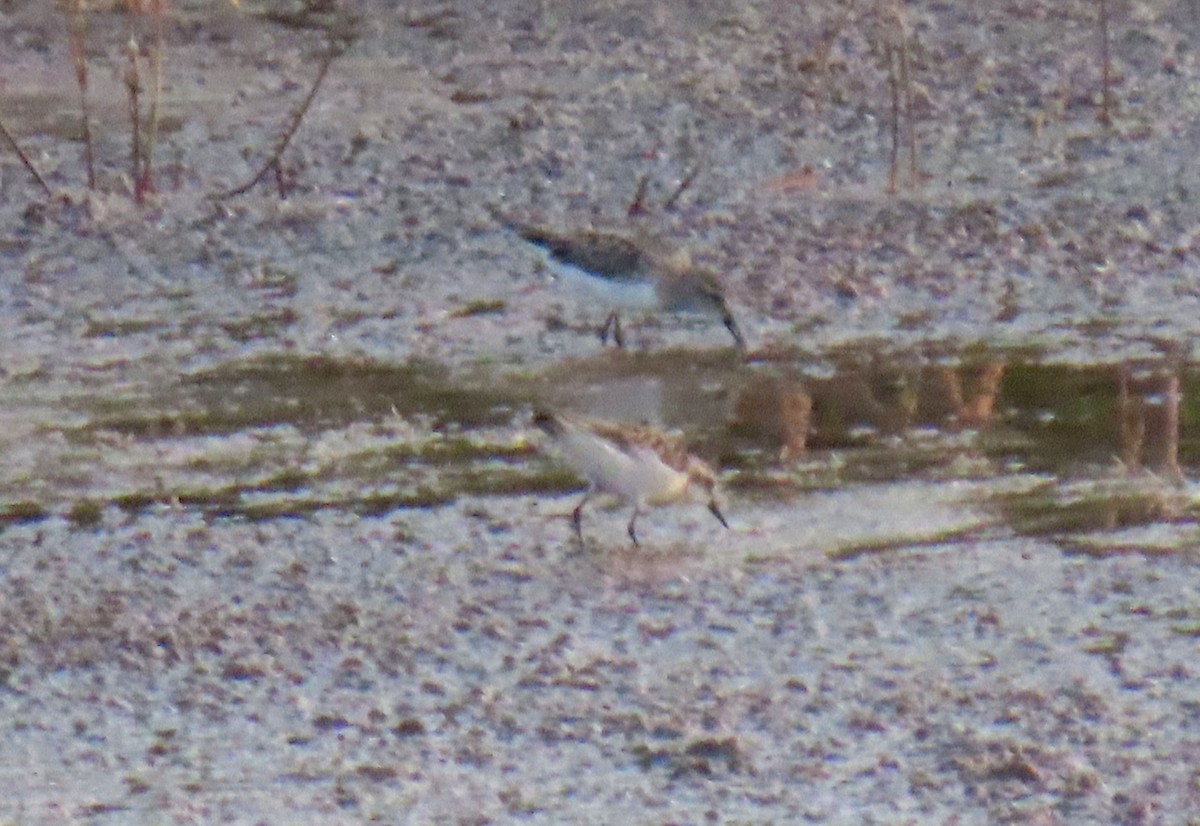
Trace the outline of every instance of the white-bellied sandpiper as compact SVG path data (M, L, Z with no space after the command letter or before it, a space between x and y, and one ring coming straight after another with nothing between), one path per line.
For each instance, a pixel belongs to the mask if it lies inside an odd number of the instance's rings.
M719 507L716 495L716 475L712 467L688 452L681 439L648 426L624 424L575 417L538 410L534 412L533 422L553 440L565 459L588 483L588 490L572 513L572 525L582 546L581 514L583 506L597 493L611 494L633 503L634 509L626 529L630 537L637 546L636 520L646 506L663 505L688 500L696 490L706 496L708 509L724 527L729 527Z

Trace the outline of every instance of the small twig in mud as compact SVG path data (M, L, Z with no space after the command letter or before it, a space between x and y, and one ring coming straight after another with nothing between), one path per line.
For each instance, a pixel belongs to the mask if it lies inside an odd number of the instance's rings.
M627 209L627 217L632 218L645 214L646 210L645 205L645 197L647 193L650 178L649 174L643 174L638 183L635 193L635 195Z
M648 214L650 212L646 202L650 176L647 174L642 176L639 180L635 195L627 210L627 217L632 218ZM685 192L691 187L701 170L701 164L697 163L684 177L673 192L664 202L660 211L665 213L671 211Z
M81 126L84 149L84 160L89 190L94 190L96 186L93 145L90 127L90 114L88 102L88 78L85 47L87 26L86 13L83 0L72 0L68 12L70 53L75 71L80 96Z
M274 172L280 191L281 198L286 196L280 166L280 161L282 154L290 143L312 103L333 61L346 51L347 44L338 43L327 50L311 89L295 114L290 125L266 162L249 182L213 197L221 199L239 196L246 193L264 179L268 173Z
M273 166L273 170L276 186L280 199L285 199L289 188L282 167L278 163Z
M667 212L671 211L685 192L689 189L699 175L701 168L701 164L697 162L685 176L672 194L663 204L662 211Z
M0 134L9 145L20 160L35 180L40 186L48 198L53 197L53 193L49 186L45 180L16 141L4 124L0 121Z
M1112 79L1110 45L1110 33L1108 7L1107 0L1099 0L1099 24L1101 39L1102 78L1102 94L1101 107L1097 114L1097 121L1106 126L1111 125L1113 121L1112 115L1114 107L1112 92Z

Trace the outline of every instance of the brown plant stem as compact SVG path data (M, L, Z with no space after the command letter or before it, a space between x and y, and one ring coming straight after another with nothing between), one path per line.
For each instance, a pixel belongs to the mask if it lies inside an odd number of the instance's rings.
M888 70L888 82L891 101L891 121L890 125L891 139L887 193L894 194L897 190L898 164L900 133L900 103L899 82L896 73L893 47L889 44L885 47Z
M627 209L627 217L632 218L646 213L645 204L645 198L647 193L650 177L648 174L643 174L639 180L635 193L635 195Z
M692 168L685 176L672 194L663 204L662 211L667 212L671 211L685 192L690 188L698 176L701 170L701 164L697 163Z
M921 175L918 165L916 145L916 134L910 62L907 34L906 33L901 43L899 54L900 62L900 81L903 94L903 106L905 126L905 138L909 152L910 183L915 185L920 181Z

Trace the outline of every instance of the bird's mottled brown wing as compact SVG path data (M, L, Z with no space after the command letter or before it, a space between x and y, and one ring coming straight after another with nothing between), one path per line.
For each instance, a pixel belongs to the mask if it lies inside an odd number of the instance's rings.
M585 424L597 435L611 442L624 452L633 455L639 451L648 449L658 453L664 464L680 472L686 472L689 462L689 456L682 439L647 426L619 424L590 420Z
M558 233L534 227L517 227L518 234L527 241L542 247L554 258L560 262L605 278L617 280L644 278L644 268L648 262L645 254L639 245L630 239L614 234L589 231L576 233Z

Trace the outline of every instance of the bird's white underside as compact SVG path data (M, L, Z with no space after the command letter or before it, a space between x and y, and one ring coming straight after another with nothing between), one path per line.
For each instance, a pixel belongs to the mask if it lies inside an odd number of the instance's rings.
M687 476L662 462L656 451L648 446L633 446L627 451L574 423L568 423L558 440L565 459L598 490L617 495L635 502L658 504L675 501L682 497L687 488Z
M580 302L597 304L603 311L622 310L648 312L658 308L659 302L655 284L653 279L618 281L601 277L579 268L558 261L546 255L547 268L553 273L558 284L573 293Z

